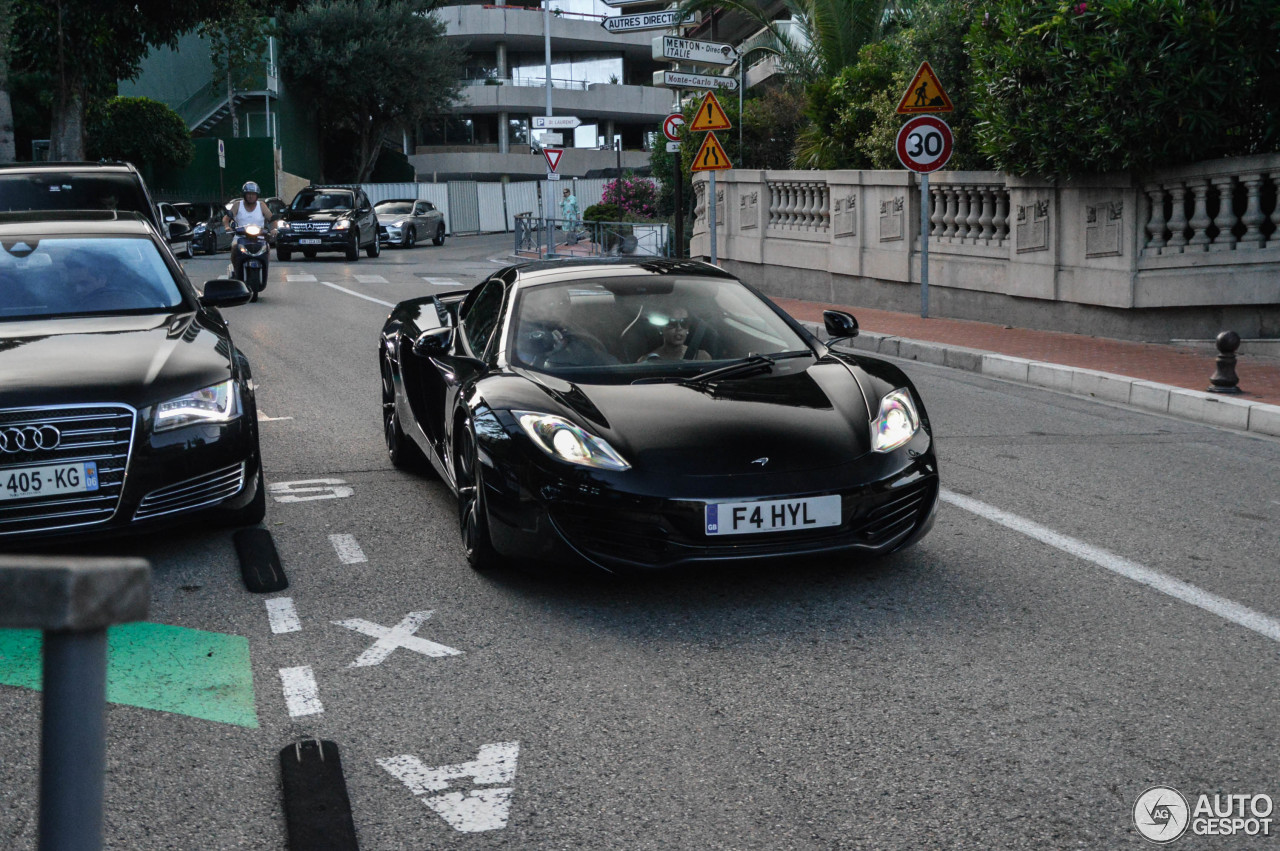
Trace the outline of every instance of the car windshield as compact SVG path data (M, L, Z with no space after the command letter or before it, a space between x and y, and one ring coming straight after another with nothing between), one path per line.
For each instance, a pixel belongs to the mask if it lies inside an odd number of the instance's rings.
M734 279L691 276L607 278L535 285L520 290L514 305L506 356L513 364L559 374L612 373L615 381L667 374L686 376L756 354L811 353L810 345L761 298Z
M385 201L375 205L375 209L379 214L400 215L407 215L413 212L413 203L405 201Z
M184 298L177 282L152 241L144 237L121 236L24 238L7 236L0 244L0 321L40 317L92 314L166 311L182 305Z
M116 173L96 173L82 174L59 172L0 173L0 211L83 210L115 210L140 213L150 221L155 221L155 214L151 209L137 179L130 174Z
M354 196L352 192L336 191L303 191L296 196L291 206L291 210L308 212L334 210L351 210L354 205Z

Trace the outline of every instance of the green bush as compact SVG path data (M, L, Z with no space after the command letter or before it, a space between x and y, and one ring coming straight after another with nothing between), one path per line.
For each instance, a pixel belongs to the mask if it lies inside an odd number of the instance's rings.
M608 204L602 203L589 206L582 214L582 219L587 222L618 222L622 220L623 211L617 204Z
M87 121L86 148L88 156L93 159L110 159L130 162L143 169L181 168L190 164L194 156L191 134L182 118L164 103L144 97L115 97L91 110Z
M988 14L972 28L970 40L974 69L978 143L999 169L1014 173L1066 174L1141 169L1277 150L1280 145L1280 20L1274 0L1090 0L1086 2L1054 2L1050 0L991 0Z

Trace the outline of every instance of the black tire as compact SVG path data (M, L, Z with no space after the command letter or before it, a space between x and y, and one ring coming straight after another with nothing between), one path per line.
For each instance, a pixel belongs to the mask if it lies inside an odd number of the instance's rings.
M384 437L390 462L398 469L413 472L421 472L426 465L426 460L419 448L403 431L396 408L396 393L390 365L384 356L381 362L382 384L382 409L384 428Z
M360 258L360 248L359 231L357 230L352 233L351 243L345 248L345 256L348 261L358 261Z
M308 249L303 251L303 256L308 260L316 258L316 251L313 249Z
M260 524L265 517L266 497L266 491L264 478L260 467L257 476L257 492L253 500L243 508L232 511L228 518L228 525L239 526L250 526Z
M432 240L434 245L438 246L443 245L445 238L445 226L441 223L437 228L436 233Z
M403 238L401 248L410 249L414 247L416 243L416 230L414 227L410 227L406 232Z
M290 248L277 247L276 252L278 261L287 262L291 260L292 256L292 252Z
M380 241L375 231L374 239L371 244L366 248L366 253L369 258L376 258L380 256L381 248Z
M473 427L470 420L460 423L455 435L454 468L458 485L459 524L464 553L470 566L478 572L489 572L506 566L507 562L494 548L490 536L482 475Z

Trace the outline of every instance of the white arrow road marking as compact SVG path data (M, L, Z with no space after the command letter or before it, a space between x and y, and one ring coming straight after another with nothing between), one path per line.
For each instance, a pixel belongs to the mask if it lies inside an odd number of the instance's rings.
M1274 641L1280 642L1280 621L1191 584L1131 561L1108 551L1056 532L1027 519L963 495L945 489L940 492L942 500L1122 576L1256 632Z
M267 489L278 503L291 503L329 499L346 498L353 495L354 490L341 479L324 478L318 479L270 483Z
M424 276L424 280L428 283L437 286L445 286L459 288L465 286L458 281L451 279L444 279Z
M387 283L387 281L382 275L354 275L355 280L359 283L366 284Z
M349 667L361 667L379 665L400 646L430 657L439 657L461 655L462 651L415 636L416 631L434 612L429 610L409 613L397 626L389 628L361 619L348 619L332 623L379 640L356 659Z
M318 689L311 666L281 668L279 672L290 717L297 717L323 713L323 707L318 696Z
M314 275L307 273L302 273L300 274L292 274L286 275L286 282L314 282L318 279Z
M287 597L269 598L265 602L268 613L271 629L274 634L278 634L301 631L302 627L294 604L291 598Z
M290 420L295 419L291 416L279 417L273 417L269 416L259 408L257 410L257 422L268 422Z
M320 281L319 283L322 285L367 301L372 302L389 307L395 307L393 303L378 299L338 285L328 282Z
M367 562L367 558L355 537L349 534L337 534L328 536L330 541L342 564L353 564Z
M514 783L519 749L519 742L500 742L481 746L476 759L470 762L428 768L416 757L408 754L377 760L378 764L408 787L415 796L422 796L424 804L441 816L450 826L461 832L478 832L506 828L513 792L512 787L493 785ZM466 778L488 787L463 792L458 791L446 792L452 781Z

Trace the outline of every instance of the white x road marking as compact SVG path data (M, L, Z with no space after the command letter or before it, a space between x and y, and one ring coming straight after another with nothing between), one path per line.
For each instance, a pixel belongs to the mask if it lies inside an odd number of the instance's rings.
M400 646L430 657L439 657L461 655L462 651L415 636L416 631L434 612L429 610L409 613L397 626L389 628L361 619L348 619L332 623L377 639L374 645L359 656L349 667L378 666Z

